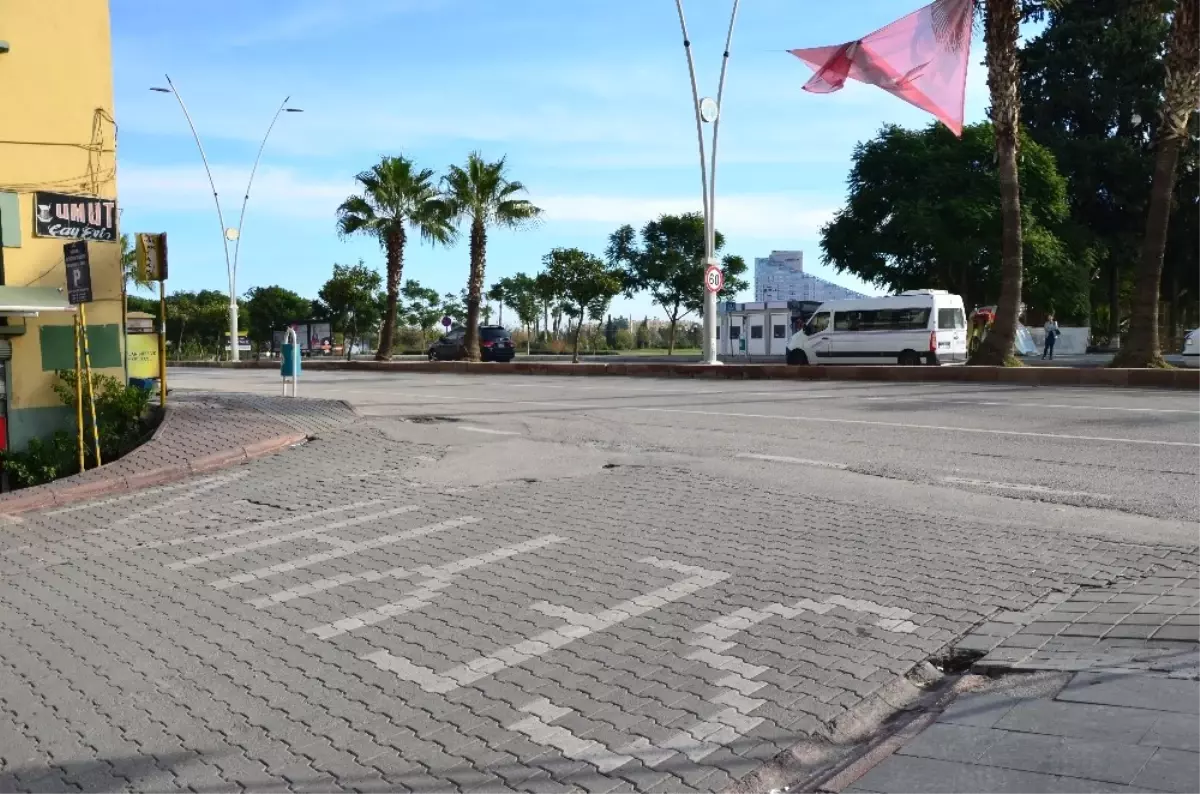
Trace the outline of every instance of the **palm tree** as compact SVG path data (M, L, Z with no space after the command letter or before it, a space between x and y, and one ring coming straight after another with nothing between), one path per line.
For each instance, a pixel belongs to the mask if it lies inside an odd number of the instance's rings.
M467 311L465 341L468 361L480 361L478 326L485 274L487 233L490 225L517 229L536 221L543 211L518 195L527 191L521 183L507 179L505 158L490 163L485 161L478 152L471 152L464 168L452 164L443 180L445 199L455 220L470 222L470 270L467 293Z
M1160 123L1155 134L1155 167L1152 182L1144 237L1140 249L1134 309L1130 322L1128 344L1120 348L1113 365L1127 367L1165 367L1161 352L1158 327L1161 278L1168 225L1180 151L1188 133L1188 121L1200 102L1200 13L1194 0L1180 0L1175 7L1165 55L1165 75Z
M984 18L984 30L992 122L994 126L999 177L1002 231L1001 248L1001 287L994 324L972 359L971 364L1005 365L1013 349L1020 310L1023 283L1022 226L1017 156L1020 100L1019 89L1018 39L1020 16L1019 0L987 0Z
M376 237L385 251L386 263L386 307L375 360L390 360L392 348L403 268L404 249L409 228L416 231L422 240L434 244L450 244L456 236L447 205L441 198L436 186L435 173L429 169L418 170L412 161L402 156L385 156L372 168L357 175L356 181L362 188L362 194L348 197L337 209L337 228L340 237L361 233Z

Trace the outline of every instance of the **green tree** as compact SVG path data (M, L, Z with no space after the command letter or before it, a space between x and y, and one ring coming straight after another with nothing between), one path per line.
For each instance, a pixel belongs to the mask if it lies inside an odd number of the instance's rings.
M378 324L390 300L380 301L381 276L359 260L357 265L334 264L332 277L319 289L318 296L333 330L342 333L346 352L349 359L355 341Z
M486 294L487 300L496 302L498 306L499 316L498 323L503 326L503 309L507 300L505 279L501 279L490 287Z
M847 205L821 230L822 261L890 292L926 288L948 289L961 295L968 308L997 301L1002 283L1002 225L999 183L993 155L995 145L992 124L983 123L965 126L961 140L939 123L915 132L888 125L877 137L854 148ZM1064 319L1086 317L1088 301L1088 269L1069 258L1056 234L1068 211L1064 179L1056 171L1053 157L1046 148L1024 138L1019 176L1025 192L1022 204L1024 260L1029 277L1022 280L1028 305L1057 313Z
M465 342L468 361L480 361L478 328L485 276L487 236L489 228L495 226L514 229L528 225L541 215L542 210L518 195L526 192L524 185L507 177L505 158L489 163L476 152L471 152L465 166L451 165L443 180L445 197L453 219L469 225L470 267L467 291L466 309L467 313Z
M576 248L555 248L543 258L545 271L556 286L556 292L569 302L570 313L577 318L574 331L573 362L578 364L580 332L589 309L603 314L612 298L622 291L626 281L626 273L617 266Z
M339 235L367 234L376 237L385 253L386 265L386 303L376 360L387 360L391 357L403 267L404 249L409 229L417 232L421 239L435 245L451 243L455 235L449 214L449 208L438 193L434 171L427 169L417 169L411 160L401 156L385 157L372 168L357 175L356 179L362 190L361 194L348 197L337 209L337 226Z
M1155 164L1143 239L1140 247L1134 312L1131 317L1128 345L1122 347L1114 361L1114 365L1130 367L1164 366L1159 342L1158 313L1164 252L1166 248L1171 199L1174 192L1180 154L1188 133L1188 122L1200 102L1200 10L1194 0L1183 0L1177 4L1173 15L1164 63L1165 73L1163 96L1155 138Z
M409 279L405 281L402 291L402 295L404 299L403 310L403 317L406 323L421 330L427 342L432 331L438 326L443 315L441 298L436 290L424 287L416 280Z
M291 323L307 319L310 306L309 300L292 291L279 286L252 287L243 298L249 320L247 328L249 338L261 347L272 345L274 332L285 328Z
M465 322L466 316L466 309L460 293L458 294L448 292L443 296L440 309L441 315L443 317L449 316L455 324L461 325Z
M1173 4L1168 0L1073 0L1043 5L1035 19L1046 26L1021 49L1021 118L1031 137L1052 150L1060 172L1066 178L1071 215L1061 234L1072 258L1091 269L1094 332L1115 344L1119 339L1122 287L1129 273L1143 227L1153 167L1151 135L1163 80L1162 53L1168 26L1165 11ZM1175 212L1171 228L1186 222L1186 212ZM1096 324L1106 318L1104 333ZM1187 247L1195 252L1194 236Z
M541 272L535 278L534 291L541 306L543 317L543 332L548 340L551 333L550 317L553 310L560 300L557 291L557 286L547 273ZM554 330L557 332L557 323Z
M625 290L627 295L648 290L655 304L663 308L669 322L668 355L673 353L675 342L675 330L679 321L690 313L702 311L704 299L704 218L699 212L680 215L664 215L642 227L640 246L632 226L623 226L611 235L606 253L610 264L623 266L628 274ZM742 257L726 255L722 261L726 284L718 297L727 300L749 285L741 277L747 270ZM724 246L724 236L718 231L715 235L715 251L719 252Z
M536 324L541 308L541 303L538 291L537 280L523 273L518 273L502 280L503 292L508 306L516 313L518 320L526 332L526 353L529 354L531 349L531 330Z

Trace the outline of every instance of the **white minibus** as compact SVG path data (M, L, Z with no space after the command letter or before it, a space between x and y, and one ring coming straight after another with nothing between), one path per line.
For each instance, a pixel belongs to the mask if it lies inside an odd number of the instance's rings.
M787 344L787 363L794 365L827 364L872 364L897 363L903 365L965 363L967 355L967 325L964 305L961 297L942 290L913 290L890 296L824 302Z

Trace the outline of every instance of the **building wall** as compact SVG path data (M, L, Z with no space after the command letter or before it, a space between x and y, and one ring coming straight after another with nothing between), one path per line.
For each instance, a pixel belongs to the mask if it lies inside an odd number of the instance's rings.
M0 40L8 41L11 51L0 55L0 94L4 105L0 117L0 191L9 193L3 204L5 284L13 286L66 287L61 239L34 237L34 193L39 190L116 199L117 192L114 111L109 9L107 0L73 0L66 2L0 0ZM10 325L26 324L26 333L12 338L8 405L9 447L20 449L34 436L44 436L71 425L73 411L63 406L51 388L55 368L73 364L71 314L43 312L39 318L9 318ZM97 373L123 378L121 250L119 242L89 242L94 302L86 307L93 365ZM16 240L12 240L11 208L16 204Z
M801 300L821 301L860 298L866 296L810 274L803 272L803 251L773 251L770 256L755 258L755 301L778 301Z

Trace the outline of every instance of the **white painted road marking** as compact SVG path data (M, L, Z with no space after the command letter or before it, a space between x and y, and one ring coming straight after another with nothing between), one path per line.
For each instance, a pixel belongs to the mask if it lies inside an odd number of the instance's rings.
M499 430L481 427L460 425L455 428L464 431L486 434L503 435L520 435L520 432Z
M839 607L880 617L876 625L890 631L909 634L917 628L908 620L913 614L906 609L832 595L821 603L803 598L790 607L775 602L761 609L742 607L694 629L686 644L694 649L684 658L701 662L725 675L714 682L719 691L707 700L722 710L675 733L653 746L645 736L611 750L564 727L550 724L575 711L556 705L543 696L518 709L531 715L506 727L521 733L535 743L555 747L567 757L595 765L603 774L615 770L635 759L654 769L681 752L694 764L743 737L765 721L751 713L768 701L749 696L768 684L755 679L771 668L750 664L729 652L739 645L734 636L777 615L791 620L807 612L822 614ZM544 604L537 611L567 619L571 624L598 630L605 627L601 616L582 614L567 607ZM443 684L440 675L398 659L409 678L428 690Z
M377 537L369 540L344 544L327 551L320 552L210 582L210 586L220 590L262 579L329 561L353 555L362 551L384 547L417 537L478 522L479 518L471 516L460 517L425 526Z
M417 574L429 578L418 583L418 587L403 594L404 598L307 630L323 639L328 639L353 630L378 623L391 617L418 609L435 599L438 592L451 584L455 576L467 570L561 542L566 539L552 535L548 535L539 538L471 557L464 558L437 567L423 566L412 571L403 571L402 576ZM249 602L257 606L280 602L280 597L296 592L297 588ZM357 579L336 577L339 581L330 586L337 586ZM311 583L300 587L306 589L305 594L316 591ZM281 598L285 601L291 598Z
M752 453L737 453L734 457L743 459L747 459L794 464L799 464L816 467L844 470L848 468L848 464L786 456Z
M1112 495L1072 490L1060 490L1037 485L989 481L955 477L942 477L941 481L948 484L966 485L978 487L1006 490L1051 496L1084 497L1106 500L1114 498Z
M189 536L135 546L130 549L150 549L227 539L278 527L298 523L332 514L366 507L370 507L385 503L388 500L377 499L362 501L315 511L294 514L287 517L258 522L242 528L213 534Z
M227 480L228 474L218 475L218 476L199 479L168 485L158 486L135 492L103 499L58 508L43 512L42 516L51 516L106 506L164 493L196 487L218 480L223 481Z
M776 420L781 423L796 422L809 422L898 428L908 430L931 430L1032 438L1106 442L1141 445L1199 448L1200 443L1192 442L1087 436L1024 431L1014 431L978 428L916 424L904 422L890 422L871 420L858 420L822 417L775 415L668 408L620 406L603 410L669 413L722 417L762 419Z
M233 546L217 551L168 564L167 569L180 570L237 555L246 552L260 549L290 541L322 534L331 531L409 512L421 509L416 505L407 505L376 513L362 515L323 525L267 538L238 546Z
M537 635L441 673L381 650L359 657L393 673L400 679L413 682L429 693L446 693L569 644L579 639L678 600L729 578L730 574L648 556L638 561L656 567L689 574L688 578L621 603L595 614L577 613L570 609L567 625ZM561 615L564 609L543 601L530 606L535 610Z

